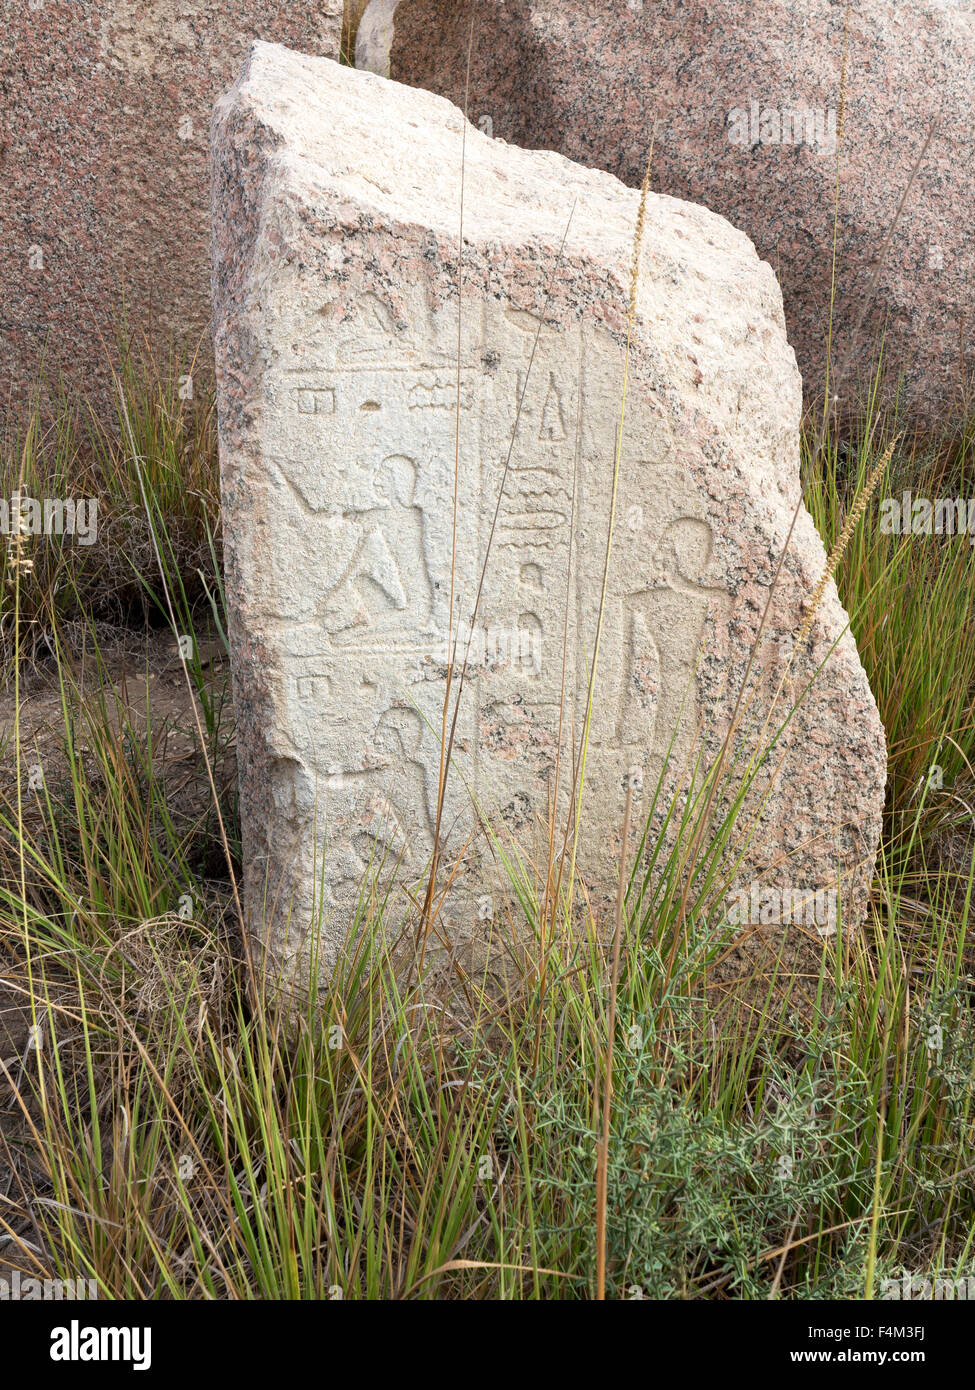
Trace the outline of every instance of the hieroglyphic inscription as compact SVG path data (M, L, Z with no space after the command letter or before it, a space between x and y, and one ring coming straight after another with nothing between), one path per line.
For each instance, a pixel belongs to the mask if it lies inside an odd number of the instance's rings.
M604 378L618 369L618 346L577 325L556 333L529 314L491 310L459 369L448 358L456 330L410 337L383 303L368 295L344 335L332 326L330 354L315 350L281 366L268 380L267 456L279 479L280 524L291 526L297 579L281 583L271 620L278 625L287 687L282 748L308 817L318 807L330 831L320 848L329 903L339 907L376 862L391 861L419 874L433 846L446 670L451 654L469 661L455 754L467 758L464 779L482 808L520 826L546 813L560 756L568 768L585 717L609 526L618 421ZM712 534L655 408L639 409L620 447L617 511L638 513L638 524L617 525L606 586L588 776L602 801L635 763L655 777L678 729L677 753L687 752L696 719L694 673L708 614L726 601L712 564ZM473 813L462 805L452 811L463 835ZM572 786L568 770L559 789L559 815Z
M391 310L372 294L363 296L341 327L328 305L305 319L296 333L296 352L267 378L266 452L278 481L279 523L294 537L293 576L282 575L270 621L277 626L285 684L280 742L291 777L301 787L305 825L318 816L328 827L316 849L324 861L326 899L338 906L370 866L388 859L417 873L432 846L441 707L444 693L444 655L450 624L448 581L458 415L473 418L480 378L473 368L443 358L435 335L401 331ZM459 540L475 550L479 480L477 467L462 470L457 481ZM461 754L471 742L462 723L457 747ZM477 446L472 432L464 444Z

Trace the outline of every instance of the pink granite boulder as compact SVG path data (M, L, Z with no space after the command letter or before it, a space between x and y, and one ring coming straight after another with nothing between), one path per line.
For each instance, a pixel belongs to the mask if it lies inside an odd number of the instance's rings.
M975 9L943 0L856 0L849 6L824 0L788 0L769 6L710 0L476 0L467 113L479 128L523 147L553 149L639 185L656 122L652 188L710 207L744 230L780 276L790 337L803 374L807 404L821 402L829 355L833 375L854 349L853 365L838 385L841 412L854 408L855 382L867 371L884 328L889 387L904 373L905 405L932 421L958 402L971 380L975 246ZM437 91L464 107L471 0L402 0L396 12L390 74L399 81ZM835 203L836 209L836 294L832 351L828 352ZM905 192L904 206L870 294L878 258ZM912 173L932 128L934 132L912 183Z
M204 337L209 315L207 132L213 101L237 74L254 37L280 40L314 53L338 57L343 0L327 0L313 7L273 0L165 0L147 5L133 0L23 0L5 8L0 53L0 166L3 182L0 219L0 398L20 397L33 385L42 356L50 373L85 391L97 391L106 380L108 352L123 311L134 332L149 331L157 348L174 339L210 348Z

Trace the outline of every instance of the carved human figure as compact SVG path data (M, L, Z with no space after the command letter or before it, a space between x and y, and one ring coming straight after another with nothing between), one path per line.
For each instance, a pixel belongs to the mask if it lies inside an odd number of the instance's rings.
M725 597L722 589L700 583L696 577L704 573L711 556L712 536L707 523L685 516L669 523L654 552L647 583L623 596L622 630L625 654L614 744L649 746L652 759L662 764L684 714L689 708L693 716L693 679L699 656L699 648L709 603Z
M433 807L427 767L419 756L424 724L420 715L410 708L394 708L383 712L373 738L373 765L364 769L330 771L327 785L350 806L348 814L341 816L346 828L325 853L325 881L331 897L338 901L344 890L358 890L364 881L382 867L401 866L408 872L419 873L433 845Z
M403 454L384 457L370 480L371 493L362 504L347 508L341 520L346 536L348 558L342 573L325 594L320 617L333 636L354 629L388 630L393 625L411 636L429 626L432 610L432 590L427 563L422 509L415 504L416 464Z

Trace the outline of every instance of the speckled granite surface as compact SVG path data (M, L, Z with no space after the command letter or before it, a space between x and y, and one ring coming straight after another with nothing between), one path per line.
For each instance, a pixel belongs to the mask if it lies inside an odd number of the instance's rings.
M803 373L807 402L819 396L825 376L835 202L838 210L834 371L847 355L882 245L932 123L937 127L880 270L877 291L858 341L860 365L886 322L889 361L907 373L907 400L918 413L933 413L954 398L971 367L975 316L975 7L935 0L853 0L849 8L845 123L838 170L834 134L839 114L846 5L825 0L789 0L763 5L722 0L477 0L470 78L469 117L496 136L530 148L554 149L638 185L643 175L651 130L657 121L652 188L712 207L747 233L781 276L788 328ZM396 13L391 76L441 93L464 106L471 0L402 0ZM838 388L849 398L857 369Z
M150 325L159 344L172 334L203 342L204 361L208 353L209 292L207 134L211 105L241 69L252 37L279 39L310 52L338 56L342 0L324 0L312 7L275 0L75 0L22 0L4 5L0 38L0 246L0 400L23 390L43 353L52 372L63 371L78 385L92 389L105 379L105 350L124 296L129 321L138 331Z
M585 722L591 654L602 633L576 866L605 924L616 889L626 785L662 835L663 808L728 741L739 770L755 752L757 773L732 836L726 873L743 889L840 896L847 929L862 918L878 841L886 771L884 731L833 583L815 614L809 647L790 646L827 559L799 489L800 384L775 277L743 234L707 209L663 196L648 197L629 352L625 417L616 453L638 195L607 174L487 139L440 98L271 45L257 45L241 78L216 107L213 126L214 306L228 610L233 653L248 919L250 932L288 970L318 944L329 967L340 955L356 902L370 876L401 879L420 894L434 841L452 600L480 634L459 714L441 836L445 863L464 852L442 915L457 943L509 919L491 845L517 843L535 865L543 861L550 805L563 829L570 811L565 770ZM815 981L823 942L819 929L763 907L737 941L729 976L749 975L768 940L796 952L791 965ZM461 155L467 167L462 270L456 256ZM737 770L714 794L721 813L740 784ZM604 572L615 477L618 521ZM770 758L761 754L796 700ZM398 891L387 922L410 906Z

